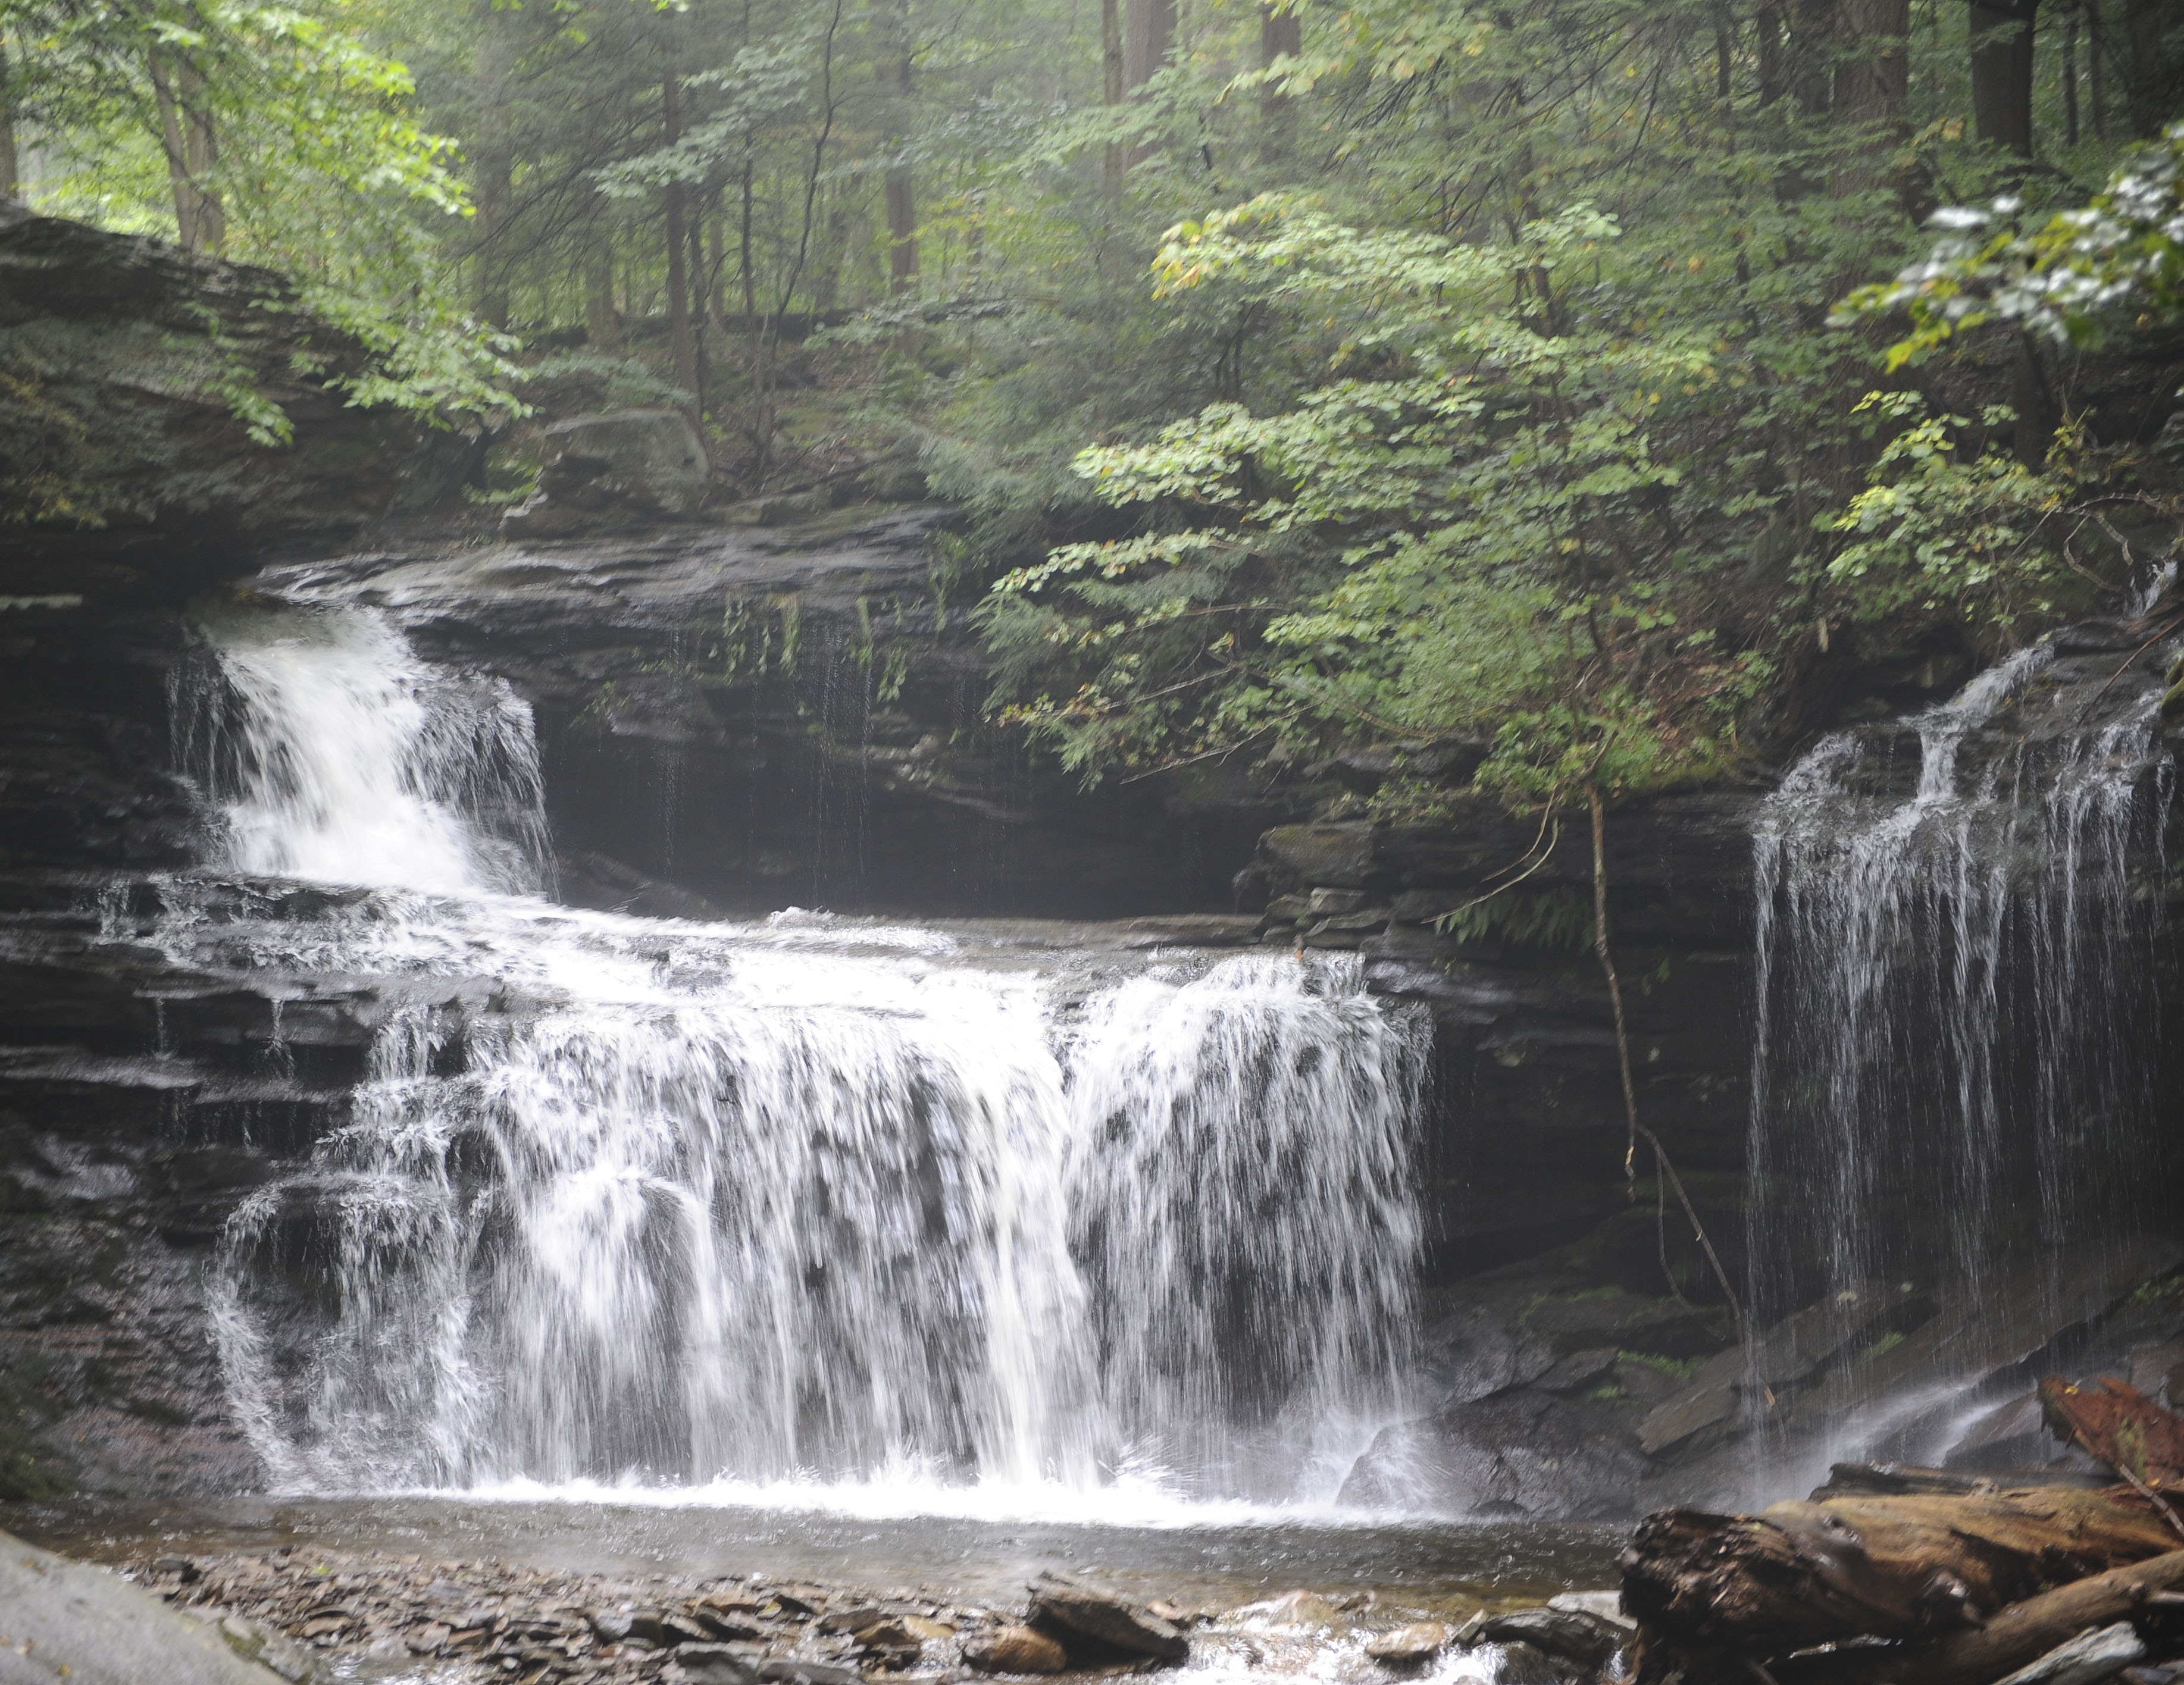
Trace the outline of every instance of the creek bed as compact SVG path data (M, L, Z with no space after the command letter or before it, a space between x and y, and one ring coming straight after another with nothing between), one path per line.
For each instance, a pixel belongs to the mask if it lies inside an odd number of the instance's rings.
M952 1621L1021 1614L1027 1582L1043 1570L1083 1576L1133 1598L1169 1603L1201 1615L1191 1662L1174 1677L1270 1674L1360 1682L1389 1677L1362 1653L1370 1636L1423 1616L1454 1621L1479 1608L1537 1602L1558 1591L1612 1585L1624 1532L1618 1527L1515 1522L1350 1522L1318 1515L1222 1506L1198 1521L1181 1510L1155 1525L1014 1515L880 1513L870 1496L858 1508L708 1503L687 1493L560 1497L247 1498L7 1506L0 1525L46 1547L131 1570L157 1589L176 1585L150 1567L159 1558L189 1557L213 1582L235 1565L272 1564L288 1579L320 1569L367 1601L411 1582L411 1632L465 1600L588 1609L632 1601L666 1605L727 1582L821 1588L822 1606L871 1599L920 1604ZM479 1660L410 1654L393 1624L325 1634L320 1645L336 1677L381 1681L484 1677ZM615 1666L610 1649L591 1648L582 1662L549 1678L659 1678L660 1656ZM1493 1677L1498 1658L1492 1649L1449 1653L1426 1678ZM897 1677L965 1677L944 1644ZM431 1582L448 1610L418 1606L416 1585Z

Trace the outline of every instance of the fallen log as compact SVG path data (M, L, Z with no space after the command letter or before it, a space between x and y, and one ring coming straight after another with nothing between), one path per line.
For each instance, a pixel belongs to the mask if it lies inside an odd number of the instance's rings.
M1730 1656L1763 1663L1802 1649L1856 1638L1906 1641L1975 1626L2051 1587L2164 1555L2178 1538L2146 1500L2126 1488L2091 1491L2038 1487L1967 1493L1841 1497L1775 1504L1758 1515L1724 1515L1680 1510L1660 1511L1643 1521L1622 1557L1624 1608L1638 1621L1648 1663L1641 1677L1666 1678L1681 1657Z
M1777 1685L1989 1685L2090 1629L2108 1626L2147 1609L2150 1600L2184 1585L2184 1550L2178 1550L2060 1587L2002 1610L1981 1627L1902 1645L1848 1647L1788 1658L1768 1666Z

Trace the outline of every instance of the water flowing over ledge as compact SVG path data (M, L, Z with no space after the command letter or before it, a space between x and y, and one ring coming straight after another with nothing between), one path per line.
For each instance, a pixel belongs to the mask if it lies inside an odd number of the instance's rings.
M2043 641L1977 676L1955 698L1899 722L1836 733L1814 747L1760 809L1755 831L1756 1009L1747 1208L1750 1299L1768 1321L1805 1305L1841 1306L1836 1324L1804 1330L1807 1343L1840 1343L1853 1321L1874 1358L1903 1343L1905 1321L1880 1312L1892 1299L1957 1315L1966 1347L2007 1346L2012 1315L2067 1322L2074 1279L2131 1256L2172 1155L2155 1089L2159 1025L2157 980L2173 764L2158 734L2158 692L2049 687L2054 648ZM1883 1393L1832 1423L1788 1471L1769 1463L1784 1420L1760 1411L1763 1490L1793 1482L1841 1456L1939 1460L1995 1402L1945 1381Z
M1123 1485L1200 1497L1276 1500L1330 1493L1365 1436L1397 1405L1422 1233L1410 1159L1428 1037L1423 1014L1368 998L1353 957L1086 956L1004 948L966 934L789 914L758 925L694 926L575 912L526 897L546 859L527 712L501 687L435 672L368 614L260 614L211 625L183 748L225 807L229 867L382 888L225 942L254 966L406 979L406 1002L387 1011L344 1125L235 1214L218 1265L214 1312L234 1408L279 1487L322 1491L580 1483L901 1483L1089 1493ZM166 938L183 947L203 935L182 917Z

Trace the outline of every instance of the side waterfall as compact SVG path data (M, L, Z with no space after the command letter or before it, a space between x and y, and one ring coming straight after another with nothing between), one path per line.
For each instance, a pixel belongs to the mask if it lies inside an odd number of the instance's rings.
M1816 745L1765 804L1755 840L1758 994L1751 1137L1752 1295L1763 1317L1914 1279L1972 1295L1999 1269L2117 1239L2138 1215L2131 1185L2160 1151L2152 1087L2161 829L2173 773L2156 736L2156 694L2048 698L2051 648L2042 643L1981 676L1954 699L1893 726L1843 732Z
M794 912L760 924L689 925L575 912L523 894L547 858L527 713L500 688L432 673L378 621L351 614L209 628L214 666L189 715L192 760L226 804L232 866L392 887L299 921L253 927L254 963L388 979L368 1076L305 1171L260 1190L230 1225L214 1293L220 1344L237 1410L281 1488L337 1491L534 1482L928 1482L1091 1488L1133 1475L1184 1495L1310 1496L1316 1440L1392 1409L1422 1236L1410 1157L1427 1024L1368 998L1354 958L1091 955Z

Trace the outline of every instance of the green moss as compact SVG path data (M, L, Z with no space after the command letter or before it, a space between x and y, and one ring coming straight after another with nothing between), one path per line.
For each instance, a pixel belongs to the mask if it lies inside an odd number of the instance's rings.
M1857 1360L1860 1363L1871 1362L1904 1343L1908 1336L1901 1330L1892 1330L1862 1350Z
M1658 1354L1626 1350L1618 1352L1618 1360L1640 1364L1680 1381L1689 1382L1707 1360L1700 1357L1678 1359Z

